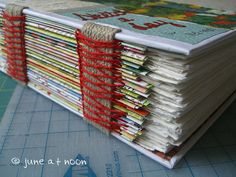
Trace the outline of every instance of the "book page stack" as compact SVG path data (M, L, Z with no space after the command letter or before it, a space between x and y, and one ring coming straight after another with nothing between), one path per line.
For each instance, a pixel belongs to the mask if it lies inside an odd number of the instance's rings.
M120 132L112 133L117 138L157 161L168 167L172 168L186 152L209 127L215 121L217 112L233 95L236 89L236 30L236 16L234 12L220 11L207 8L160 1L151 2L141 1L135 5L117 3L115 7L99 5L95 5L85 8L76 7L72 8L65 6L59 10L53 9L53 13L27 9L23 11L26 16L25 38L27 61L28 86L77 114L83 116L82 96L80 82L79 57L77 51L77 43L75 35L75 31L82 28L85 23L90 22L120 28L121 32L116 34L116 39L120 40L123 47L121 57L122 65L120 69L124 86L117 91L125 96L121 99L116 101L112 106L116 109L127 113L120 121L126 125L120 127ZM4 39L2 28L2 16L0 22L1 27L0 36L1 55L0 60L0 69L6 72L6 56L4 52ZM3 10L6 5L1 5ZM103 2L112 3L108 0Z
M2 28L3 27L2 10L0 13L0 71L4 72L5 74L6 72L6 58L5 51L4 42L4 38Z

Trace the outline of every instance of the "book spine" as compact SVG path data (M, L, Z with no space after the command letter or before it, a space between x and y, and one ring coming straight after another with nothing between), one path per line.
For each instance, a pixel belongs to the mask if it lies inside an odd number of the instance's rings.
M25 84L28 82L27 74L26 53L24 36L25 32L25 15L22 14L24 7L19 6L12 4L8 4L5 9L3 13L3 26L4 40L5 50L7 61L7 72L12 78Z
M79 64L80 78L80 82L82 93L83 114L86 121L92 124L100 129L104 132L109 134L111 130L114 131L119 132L122 125L120 122L122 117L126 115L124 112L114 109L113 105L117 100L122 98L124 94L117 93L117 90L125 84L122 81L122 76L119 70L121 67L121 62L120 58L122 49L120 41L114 39L115 34L120 30L92 23L86 23L81 31L77 29L76 36L78 47Z

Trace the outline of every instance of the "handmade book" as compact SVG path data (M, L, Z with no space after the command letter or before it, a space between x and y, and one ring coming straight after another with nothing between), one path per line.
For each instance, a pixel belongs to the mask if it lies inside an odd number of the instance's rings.
M194 5L181 4L164 1L120 1L115 3L111 0L89 1L62 0L58 2L49 2L45 4L39 1L33 3L25 1L21 2L17 1L13 4L0 4L0 70L15 79L73 112L105 133L113 136L151 158L169 168L173 168L175 165L212 124L235 98L236 84L236 52L236 16L235 12L216 10Z

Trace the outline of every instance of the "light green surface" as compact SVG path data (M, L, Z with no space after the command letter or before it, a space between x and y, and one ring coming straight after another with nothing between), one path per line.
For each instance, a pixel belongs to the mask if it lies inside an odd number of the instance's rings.
M12 94L14 91L17 84L16 81L15 81L1 72L0 73L0 122L4 114L6 108L11 98Z

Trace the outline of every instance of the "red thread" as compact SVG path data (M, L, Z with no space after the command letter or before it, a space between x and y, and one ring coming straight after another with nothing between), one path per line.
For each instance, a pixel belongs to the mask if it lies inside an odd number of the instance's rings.
M8 14L6 13L8 12L3 12L3 27L4 39L4 43L6 50L3 51L6 53L7 59L7 65L8 65L7 69L7 73L12 77L15 79L20 81L26 83L28 82L27 73L27 69L25 43L24 37L25 31L25 17L24 15L20 16L12 16Z
M108 41L110 42L102 41L97 41L85 36L78 29L76 32L77 45L77 50L79 57L80 80L80 84L82 93L82 97L83 113L85 118L93 122L110 131L120 132L120 126L126 126L124 120L123 122L122 117L126 116L126 113L104 105L100 100L106 100L113 104L117 102L117 100L122 98L124 95L117 92L118 89L125 85L122 81L122 76L119 70L121 67L121 62L120 58L122 47L119 40ZM107 48L114 50L110 54L102 50ZM95 73L88 70L88 68L94 68L100 72ZM112 80L112 83L104 81L104 78ZM101 61L109 63L109 65L101 64ZM109 120L103 117L107 116L111 119ZM87 47L93 49L93 51L88 50ZM92 88L91 85L96 86L96 89ZM91 78L86 77L87 73Z

